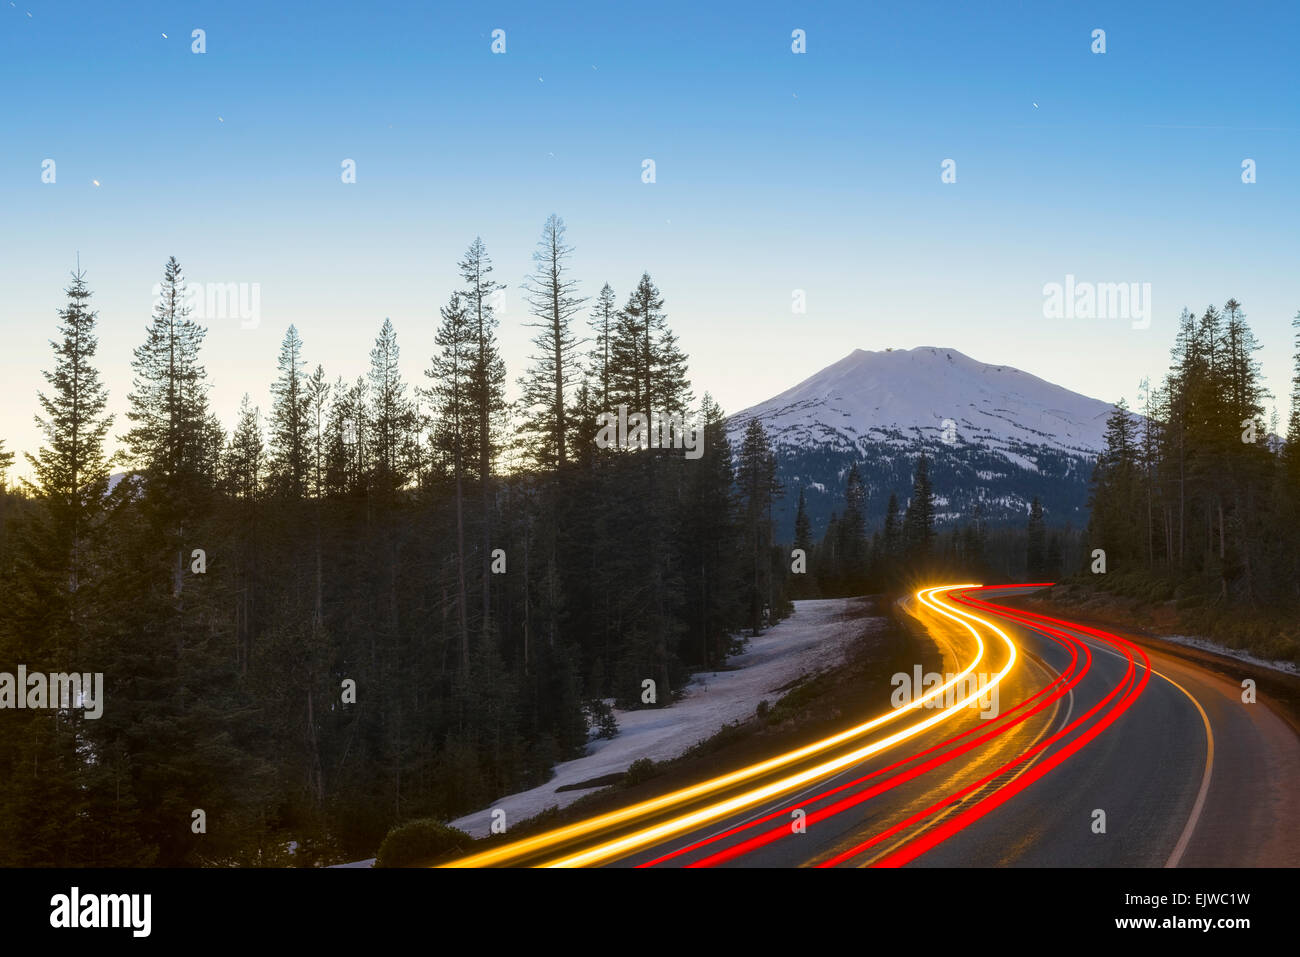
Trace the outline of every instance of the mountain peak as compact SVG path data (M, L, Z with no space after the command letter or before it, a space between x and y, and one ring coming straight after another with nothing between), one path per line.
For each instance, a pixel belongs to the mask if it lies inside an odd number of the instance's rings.
M1071 391L1010 366L988 364L949 347L921 346L909 349L856 350L771 399L737 413L728 421L728 433L736 444L749 421L761 420L777 454L778 474L788 493L777 511L781 534L792 535L794 490L805 491L814 528L823 528L831 513L842 507L845 474L856 463L871 499L877 505L893 493L905 504L910 494L915 458L928 455L940 523L969 519L977 508L984 521L1023 522L1031 501L1038 497L1051 523L1084 522L1092 463L1104 444L1105 422L1115 406Z
M1017 464L1022 464L1018 445L1029 443L1083 456L1093 456L1102 449L1106 417L1114 406L1047 382L1011 366L986 364L950 347L920 346L909 349L855 350L833 364L769 400L738 413L732 420L737 426L755 417L761 419L777 444L820 445L828 441L843 446L912 435L981 445L993 451L1011 452Z

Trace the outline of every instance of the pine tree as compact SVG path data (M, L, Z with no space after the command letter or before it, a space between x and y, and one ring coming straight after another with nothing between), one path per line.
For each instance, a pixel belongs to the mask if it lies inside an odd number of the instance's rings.
M350 386L341 378L333 385L326 435L326 484L332 495L364 492L369 486L369 421L370 417L368 380L360 375Z
M327 380L322 366L318 365L307 382L306 391L310 441L309 447L312 496L318 500L323 497L325 488L326 438L331 385Z
M795 598L805 598L817 596L817 589L812 583L817 577L814 568L820 568L815 562L815 543L810 519L807 512L805 492L801 486L797 503L794 525L793 548L802 551L804 558L804 572L791 579L791 596Z
M168 497L170 506L176 508L211 476L204 474L207 437L206 373L199 361L199 351L206 331L191 319L187 288L180 265L173 256L165 266L161 293L143 344L135 349L132 364L135 376L127 417L134 425L124 438L134 461L146 474L153 489Z
M104 534L108 463L103 444L112 419L105 413L107 394L93 361L97 350L96 313L89 308L90 292L79 269L66 290L67 304L60 312L60 341L49 343L56 357L53 369L42 373L51 391L37 394L41 411L36 420L45 440L37 454L27 456L36 481L24 480L37 505L20 527L13 579L0 578L5 597L0 606L0 660L23 663L33 672L95 672L94 647L99 629L110 612L104 569L111 564ZM0 741L0 864L77 865L92 857L97 834L91 813L98 763L86 734L93 723L73 704L71 709L6 712L6 729Z
M841 539L839 548L840 562L840 576L851 591L858 591L864 583L867 570L866 503L866 491L856 461L851 466L846 480L845 499L845 509L840 519L839 530Z
M498 450L501 427L500 420L506 409L504 394L505 368L498 349L495 332L497 324L491 300L496 291L505 287L491 279L493 267L481 238L476 238L459 264L462 279L468 286L462 291L474 334L473 360L468 374L467 411L477 427L477 475L481 490L480 550L483 628L487 631L491 612L490 544L492 531L491 485L493 466Z
M413 421L413 410L406 395L407 384L401 378L398 366L400 351L391 321L386 317L370 354L371 364L369 383L372 400L372 418L370 433L373 451L371 457L380 487L387 491L403 487L407 481L406 462L403 452L406 437Z
M467 463L474 460L477 433L471 405L471 373L475 365L477 354L475 331L471 315L459 293L453 293L448 304L440 310L442 322L434 339L440 351L425 374L433 383L426 391L434 404L439 425L435 437L436 447L451 458L454 489L457 585L456 601L461 669L467 675L470 662L464 505L464 491Z
M588 321L593 331L589 356L589 371L594 380L595 402L600 407L598 411L613 411L612 399L614 359L614 344L617 338L618 310L614 289L606 282L598 293L593 311Z
M1026 563L1028 579L1032 582L1041 582L1046 576L1047 555L1046 550L1046 530L1041 503L1038 497L1034 496L1030 509L1027 530L1027 550Z
M685 518L681 533L685 563L692 572L685 576L690 592L687 596L687 614L699 662L707 667L721 662L726 652L727 628L736 620L739 601L737 589L735 477L730 443L727 438L725 416L716 402L706 392L699 410L703 455L688 464Z
M227 448L224 464L224 484L229 493L237 498L248 499L255 498L260 490L261 477L264 464L264 444L259 410L251 404L250 397L246 392L241 401L238 421Z
M692 399L686 375L686 358L677 345L676 338L667 325L667 318L663 310L664 300L648 274L643 275L618 317L615 342L612 351L611 390L618 402L628 404L629 412L641 412L648 422L664 414L684 414Z
M295 502L306 496L309 483L310 435L309 416L311 396L304 371L305 361L302 356L303 343L295 326L290 325L282 342L278 363L279 374L271 388L273 399L270 419L271 445L270 467L272 480L279 492Z
M805 495L803 488L801 488L797 505L794 529L794 547L803 550L807 555L811 550L813 545L811 524L807 513Z
M523 427L531 458L544 469L564 468L568 459L566 444L569 429L566 422L567 400L575 373L577 343L570 328L571 319L585 300L576 296L577 282L569 277L568 261L573 251L565 242L565 227L562 219L552 214L544 224L542 236L533 255L534 271L525 284L530 309L539 322L525 324L539 331L532 341L536 351L531 357L532 365L520 381L524 414Z
M27 455L36 481L26 483L43 501L53 523L71 591L75 592L86 570L83 549L86 536L102 513L110 466L103 444L113 418L106 413L107 392L93 363L98 344L95 328L98 314L89 309L90 292L79 270L66 290L68 305L60 311L62 341L50 344L56 355L55 369L42 373L53 394L38 393L38 400L45 417L35 419L46 440L37 456Z
M933 494L929 477L929 463L923 452L918 459L913 479L912 493L907 506L904 518L904 537L908 556L915 562L925 563L930 557L934 536L934 507Z
M1104 549L1109 561L1122 567L1131 561L1143 559L1144 551L1135 532L1134 516L1138 514L1137 449L1133 418L1122 398L1107 419L1104 450L1098 460L1092 479L1089 531L1092 547Z
M212 489L225 440L224 433L208 409L206 373L198 358L206 331L191 319L188 292L181 265L172 256L164 268L164 277L144 343L134 350L132 364L134 378L127 418L134 424L124 438L138 470L143 474L150 506L148 517L156 532L154 541L166 557L173 598L179 601L184 588L187 532L192 533L207 504L207 492Z
M764 610L773 610L772 572L770 554L772 543L771 509L774 499L781 494L782 489L776 474L776 461L761 421L753 417L747 426L737 462L736 477L741 503L744 530L750 555L751 579L748 591L752 635L757 635L766 618Z
M332 385L328 412L326 417L323 458L324 485L328 497L342 497L349 488L348 475L348 452L346 438L346 398L349 384L340 376Z

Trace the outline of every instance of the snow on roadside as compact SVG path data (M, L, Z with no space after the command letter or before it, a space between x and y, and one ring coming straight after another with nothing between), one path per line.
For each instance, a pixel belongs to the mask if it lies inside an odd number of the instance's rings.
M846 648L863 627L878 627L879 619L862 618L842 619L853 599L824 599L795 601L796 613L759 637L750 639L745 653L730 657L728 665L736 670L698 673L691 679L682 698L668 708L615 712L620 730L615 738L589 742L586 756L557 765L554 776L543 786L501 798L487 808L449 822L477 838L489 834L492 809L504 809L508 824L515 825L553 806L566 806L596 789L556 792L559 787L624 772L634 760L647 757L657 762L675 758L726 725L752 715L761 699L774 703L782 695L778 690L804 675L823 671L842 662Z
M1234 658L1250 664L1294 675L1300 675L1300 668L1294 662L1282 660L1275 661L1260 658L1247 652L1234 649L1206 639L1190 636L1159 634L1158 638L1220 655Z

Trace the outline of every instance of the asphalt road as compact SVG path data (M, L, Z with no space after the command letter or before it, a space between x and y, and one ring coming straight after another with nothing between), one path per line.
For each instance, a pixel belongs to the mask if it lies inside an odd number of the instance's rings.
M1243 703L1242 687L1191 662L1102 636L1081 625L1028 626L986 607L973 610L1001 626L1018 649L1017 661L999 685L996 717L972 707L921 734L786 794L752 805L612 862L616 866L1052 866L1056 867L1300 866L1300 737L1263 701ZM943 622L926 621L953 661L970 661L975 641ZM984 674L1004 667L1009 654L987 640ZM989 603L1011 590L979 592L972 596ZM824 753L796 768L827 760Z

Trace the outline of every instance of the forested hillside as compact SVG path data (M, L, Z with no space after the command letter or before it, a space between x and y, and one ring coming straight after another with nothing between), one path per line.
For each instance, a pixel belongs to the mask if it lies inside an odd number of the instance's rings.
M370 855L392 825L416 817L448 818L546 779L554 763L582 752L590 730L611 730L608 698L625 707L665 706L692 667L718 666L738 637L785 613L784 563L774 563L764 454L733 459L715 402L693 394L662 296L649 275L642 275L620 306L609 284L589 301L580 295L561 219L544 226L527 286L535 335L532 364L520 374L522 401L508 407L492 302L500 284L484 242L476 238L458 264L460 282L425 326L401 330L376 319L369 375L347 382L310 363L310 331L286 330L268 410L246 402L229 428L211 413L202 353L205 330L187 314L184 273L174 257L164 267L162 292L133 360L134 384L125 421L111 421L96 361L96 315L88 278L77 272L67 289L37 410L44 445L28 455L30 478L0 493L0 663L9 671L104 673L106 701L98 720L74 708L7 711L0 746L0 865L310 863ZM596 416L621 405L644 414L681 414L702 424L704 455L688 458L677 448L598 447ZM0 445L0 482L14 460Z
M1266 392L1255 355L1259 348L1239 302L1230 299L1221 309L1210 306L1198 317L1184 309L1167 376L1157 387L1147 389L1141 417L1122 407L1108 421L1106 447L1094 475L1087 548L1105 551L1106 574L1085 574L1083 584L1153 601L1175 601L1180 611L1196 611L1189 619L1211 629L1223 624L1239 638L1256 629L1256 651L1270 644L1275 655L1294 656L1300 647L1295 613L1300 604L1300 337L1298 333L1289 422L1284 442L1276 433L1279 423L1264 421ZM1300 331L1300 314L1293 324Z

